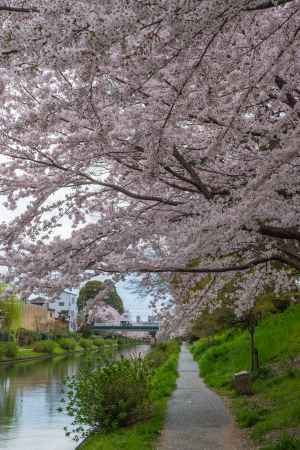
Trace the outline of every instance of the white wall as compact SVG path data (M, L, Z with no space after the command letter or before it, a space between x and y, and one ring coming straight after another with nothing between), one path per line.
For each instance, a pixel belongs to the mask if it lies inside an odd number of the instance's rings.
M54 310L55 317L58 318L63 311L67 311L68 318L69 322L69 331L77 331L77 317L78 313L77 302L78 291L75 289L67 289L62 292L58 298L49 304L49 309Z

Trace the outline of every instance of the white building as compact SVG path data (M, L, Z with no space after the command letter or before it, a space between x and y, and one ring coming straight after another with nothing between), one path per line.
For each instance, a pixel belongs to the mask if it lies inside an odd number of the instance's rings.
M77 305L78 289L70 289L66 289L62 292L58 298L48 303L48 309L54 313L54 317L66 320L69 324L69 331L77 331L77 323L78 309Z

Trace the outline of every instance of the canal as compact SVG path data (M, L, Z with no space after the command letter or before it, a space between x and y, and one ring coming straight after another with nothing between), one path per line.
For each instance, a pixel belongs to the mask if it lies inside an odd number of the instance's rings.
M56 411L61 404L63 381L66 377L76 373L84 361L84 356L79 355L22 363L17 363L9 366L0 364L0 450L74 450L77 444L70 438L65 436L64 427L69 425L71 420L66 414ZM149 347L144 345L122 352L125 356L134 353L146 353Z

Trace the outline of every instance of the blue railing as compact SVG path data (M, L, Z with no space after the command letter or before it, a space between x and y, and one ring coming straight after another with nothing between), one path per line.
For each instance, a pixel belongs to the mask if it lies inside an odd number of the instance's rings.
M148 332L155 331L159 331L159 322L151 323L148 322L146 323L137 322L135 323L125 321L123 322L105 322L101 323L97 322L93 324L91 328L95 331L99 330L100 331L111 331L118 330L139 331L144 331Z

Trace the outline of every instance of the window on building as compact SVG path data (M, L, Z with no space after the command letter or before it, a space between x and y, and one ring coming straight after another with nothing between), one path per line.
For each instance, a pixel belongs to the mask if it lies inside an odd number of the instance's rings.
M64 306L64 302L59 302L59 306Z

